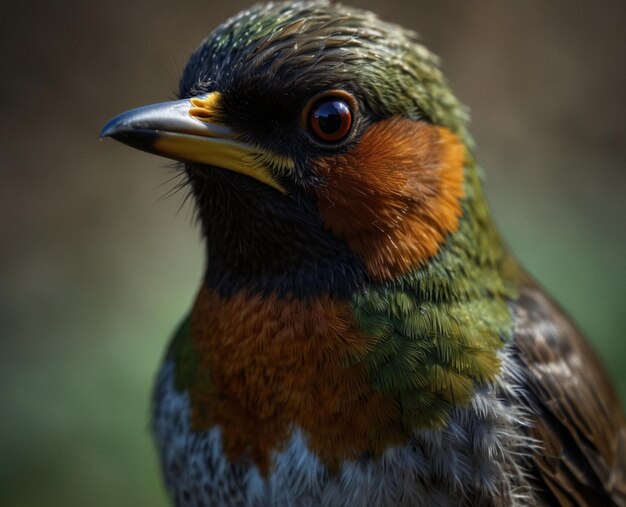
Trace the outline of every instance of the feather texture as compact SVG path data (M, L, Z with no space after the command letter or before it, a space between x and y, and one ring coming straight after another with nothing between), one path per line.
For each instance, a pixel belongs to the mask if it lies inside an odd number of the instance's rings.
M519 297L512 305L515 318L514 348L525 373L525 384L528 395L528 404L534 413L531 434L539 443L541 449L533 454L536 478L549 505L596 506L626 506L626 421L613 388L596 355L558 307L532 281L527 281Z

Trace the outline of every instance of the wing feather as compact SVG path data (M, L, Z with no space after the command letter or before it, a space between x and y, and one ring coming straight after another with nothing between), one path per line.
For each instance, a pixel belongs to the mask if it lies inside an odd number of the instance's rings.
M526 400L533 414L534 424L531 432L541 445L533 456L534 478L545 493L544 501L551 505L594 506L626 506L626 421L617 396L597 356L560 309L530 280L522 290L518 299L512 303L515 322L514 346L525 371Z

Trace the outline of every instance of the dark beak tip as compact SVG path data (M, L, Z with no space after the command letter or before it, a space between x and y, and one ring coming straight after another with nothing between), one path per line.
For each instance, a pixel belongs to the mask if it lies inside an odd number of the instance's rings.
M106 137L110 137L114 136L119 129L120 123L117 116L107 122L100 131L99 135L99 139L102 140Z

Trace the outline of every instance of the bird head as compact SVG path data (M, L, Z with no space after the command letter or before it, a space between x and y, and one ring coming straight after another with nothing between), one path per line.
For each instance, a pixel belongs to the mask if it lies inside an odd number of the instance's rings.
M416 34L381 20L370 13L323 1L275 3L255 7L223 23L203 42L190 59L181 78L179 100L139 108L116 116L101 133L138 148L183 162L206 240L209 265L206 282L226 292L242 289L298 294L330 293L348 296L363 283L389 281L416 271L437 255L449 237L457 231L468 195L468 183L475 176L463 108L450 91L439 69L436 57L416 41Z

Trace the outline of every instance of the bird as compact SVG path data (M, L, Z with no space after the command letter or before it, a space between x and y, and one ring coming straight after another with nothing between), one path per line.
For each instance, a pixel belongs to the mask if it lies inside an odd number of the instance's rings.
M130 146L177 161L192 200L205 248L205 270L192 308L174 333L155 383L151 425L171 501L178 506L626 506L626 421L614 388L597 355L561 309L523 269L499 235L483 192L483 174L468 127L468 110L457 100L441 71L439 61L412 32L366 11L319 0L259 4L220 24L201 44L184 67L177 100L137 108L112 118L100 133Z

